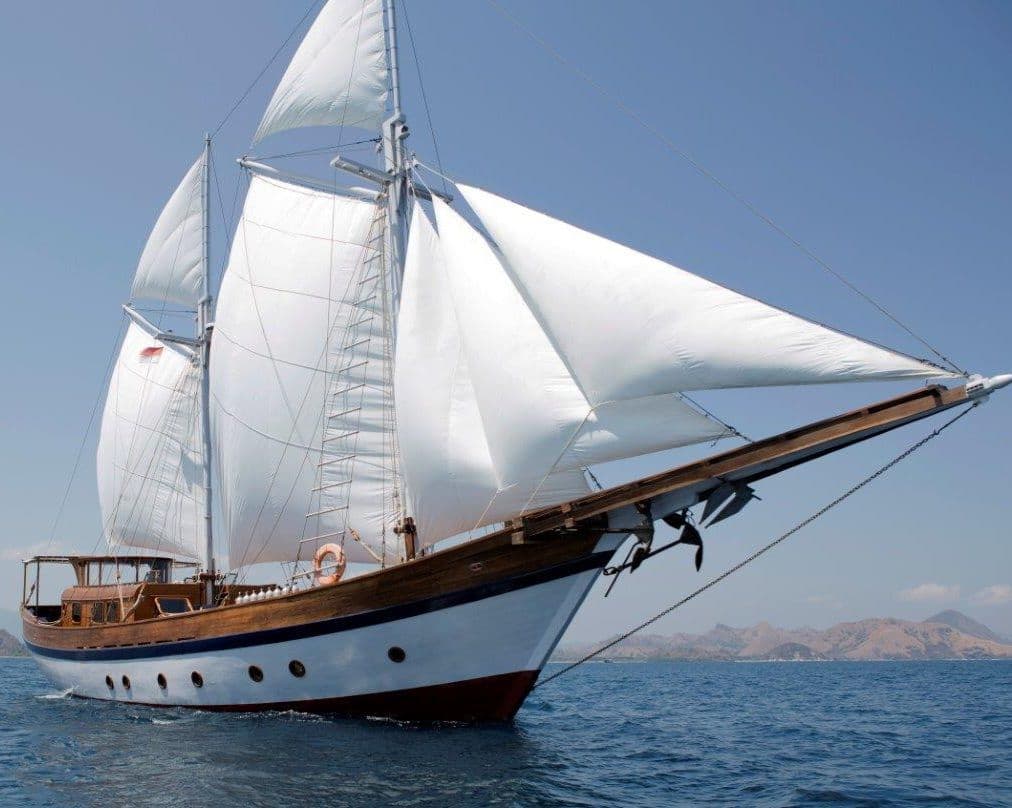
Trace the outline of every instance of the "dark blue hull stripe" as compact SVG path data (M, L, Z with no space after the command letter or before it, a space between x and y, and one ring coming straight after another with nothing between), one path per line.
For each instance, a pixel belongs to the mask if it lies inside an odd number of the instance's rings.
M609 551L593 554L529 573L483 584L434 597L339 617L290 626L224 636L164 643L106 648L62 649L44 647L26 641L27 649L38 656L81 661L107 661L164 657L258 646L327 635L404 619L485 599L602 567L611 555Z

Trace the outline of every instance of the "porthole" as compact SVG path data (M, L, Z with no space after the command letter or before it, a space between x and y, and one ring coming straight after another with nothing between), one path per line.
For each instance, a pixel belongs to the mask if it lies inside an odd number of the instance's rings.
M248 674L251 680L258 683L262 681L264 677L262 669L255 665L251 665L248 669Z
M160 672L157 676L157 683L159 687L163 690L167 689L167 681L165 676Z
M306 668L304 664L297 660L291 660L288 666L290 673L294 676L298 678L304 677L306 674Z
M106 687L110 690L114 690L115 685L113 679L108 674L105 678Z
M406 658L406 652L401 647L395 646L388 649L388 658L395 663L402 663Z
M198 688L202 688L204 683L202 675L198 672L195 671L191 673L191 680L194 686Z
M124 688L128 690L131 688L130 678L124 674L121 681Z

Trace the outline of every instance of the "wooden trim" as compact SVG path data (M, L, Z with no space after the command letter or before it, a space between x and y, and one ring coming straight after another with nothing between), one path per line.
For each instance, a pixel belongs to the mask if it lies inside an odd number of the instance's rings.
M754 481L920 419L928 417L968 401L965 387L950 389L939 386L929 386L691 463L681 467L588 495L560 506L543 509L514 521L512 531L517 532L516 522L522 522L523 536L531 536L565 527L568 520L580 521L690 486L732 476L735 481Z
M441 598L480 587L495 589L509 580L576 563L583 559L602 567L608 558L597 558L593 552L602 532L588 527L559 536L559 540L515 547L504 534L494 534L479 540L327 586L320 586L283 596L241 605L231 603L217 608L92 627L44 624L37 622L27 609L22 609L24 638L29 644L40 649L76 651L137 648L223 637L232 637L337 620ZM144 593L150 599L177 585L147 584Z

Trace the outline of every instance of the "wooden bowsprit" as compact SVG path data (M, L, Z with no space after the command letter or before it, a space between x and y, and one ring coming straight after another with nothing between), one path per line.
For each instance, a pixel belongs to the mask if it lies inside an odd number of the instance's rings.
M594 492L563 504L537 510L513 520L509 527L516 544L630 507L650 508L652 519L662 519L695 504L706 501L723 487L743 489L749 484L871 438L964 404L981 400L1012 377L999 377L976 388L973 382L954 388L932 385L758 441L673 469L625 484Z
M660 612L536 684L531 690L544 686L588 661L598 656L670 614L699 595L717 585L812 523L918 450L966 415L981 402L972 400L967 407L940 427L918 441L835 499L787 531L754 552L749 556ZM654 555L678 542L674 542L645 556ZM623 565L615 573L619 572L627 565Z

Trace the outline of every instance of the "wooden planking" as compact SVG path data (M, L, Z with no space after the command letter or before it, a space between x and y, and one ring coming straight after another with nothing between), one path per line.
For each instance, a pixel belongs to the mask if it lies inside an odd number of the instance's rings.
M421 600L539 570L589 555L600 537L600 529L586 528L560 535L557 540L513 547L506 535L496 534L389 568L372 572L329 586L319 587L263 601L123 623L91 627L40 625L23 609L25 639L39 646L63 649L127 646L196 638L200 639L296 625ZM160 594L164 585L148 584L145 592L152 597Z

